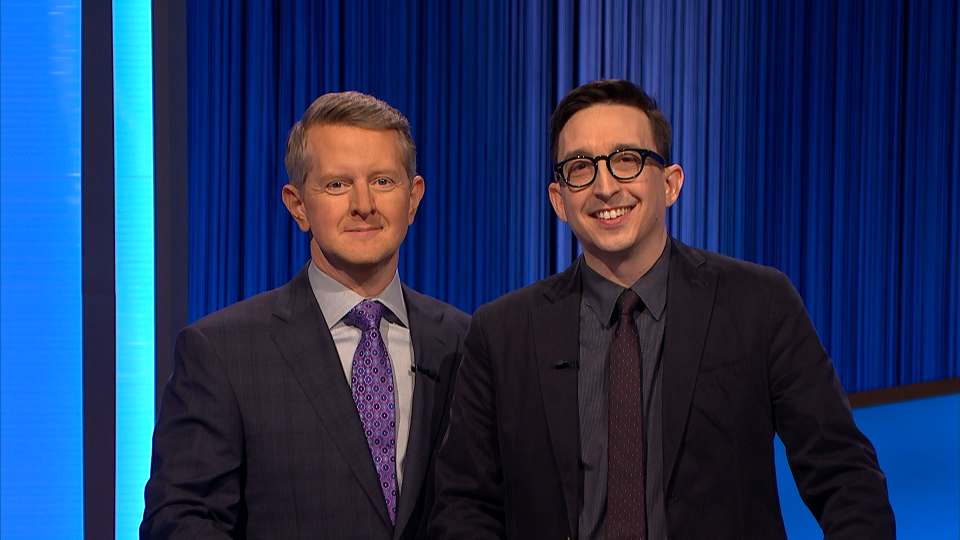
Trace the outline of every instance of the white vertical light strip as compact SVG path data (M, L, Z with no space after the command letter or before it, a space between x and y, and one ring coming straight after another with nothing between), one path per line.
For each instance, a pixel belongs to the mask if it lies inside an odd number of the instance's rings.
M115 506L116 540L135 539L144 508L143 489L149 475L152 429L154 424L155 318L154 211L154 157L152 19L150 0L113 0L114 141L115 149L116 388L116 479Z
M81 16L79 0L3 0L0 4L0 536L4 540L46 538L83 539L83 446L81 229Z

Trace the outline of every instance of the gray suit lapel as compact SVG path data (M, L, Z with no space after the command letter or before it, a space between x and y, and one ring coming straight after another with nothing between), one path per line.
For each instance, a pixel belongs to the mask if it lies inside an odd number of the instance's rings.
M669 491L673 478L674 468L685 429L702 356L708 327L714 305L717 283L716 273L703 267L705 260L702 256L672 239L673 244L670 265L667 296L667 315L663 351L663 407L662 412L663 432L664 488Z
M369 447L352 396L350 385L346 380L337 350L312 291L305 267L290 281L287 305L280 305L275 312L275 322L271 336L281 354L301 386L340 452L353 471L359 482L379 512L386 525L391 527L378 477L371 458Z
M395 538L404 530L416 505L425 476L431 451L437 441L439 426L439 415L435 416L438 388L449 385L454 374L448 371L452 363L441 365L444 357L457 349L456 337L440 331L444 313L435 310L431 311L420 299L418 294L411 291L404 286L404 295L410 327L411 339L414 351L414 362L423 369L432 372L432 377L420 372L415 375L410 431L406 453L403 483L398 502ZM441 395L446 396L445 390Z
M579 426L577 365L579 360L579 317L581 294L579 267L576 263L554 279L553 287L545 291L546 303L531 310L531 327L533 328L537 367L547 425L561 480L571 532L576 532L579 514Z

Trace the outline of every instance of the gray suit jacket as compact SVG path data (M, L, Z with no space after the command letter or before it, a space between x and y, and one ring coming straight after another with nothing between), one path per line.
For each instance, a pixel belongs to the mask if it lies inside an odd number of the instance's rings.
M433 500L433 457L448 420L448 410L469 316L445 304L403 287L416 363L424 369L416 375L410 433L403 484L398 502L396 527L391 526L367 442L333 341L311 289L306 265L292 280L280 288L256 296L209 315L184 329L177 338L174 371L165 389L154 436L151 477L145 489L146 506L140 538L333 538L403 540L421 537Z

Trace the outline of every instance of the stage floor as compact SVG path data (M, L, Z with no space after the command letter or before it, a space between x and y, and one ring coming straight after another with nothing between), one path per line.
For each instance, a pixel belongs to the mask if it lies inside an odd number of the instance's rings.
M855 409L854 416L858 427L875 445L880 464L887 477L891 503L896 519L898 540L960 540L960 393L942 396ZM818 525L801 501L787 464L782 443L776 438L777 471L782 510L788 538L792 540L822 539L823 535Z

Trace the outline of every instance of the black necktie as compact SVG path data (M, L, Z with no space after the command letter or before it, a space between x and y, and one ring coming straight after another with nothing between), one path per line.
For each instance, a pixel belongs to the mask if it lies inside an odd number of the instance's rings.
M642 380L642 363L637 330L634 321L634 313L643 306L640 297L628 287L619 297L617 303L617 324L610 352L608 408L608 464L606 534L607 540L634 539L646 539Z

